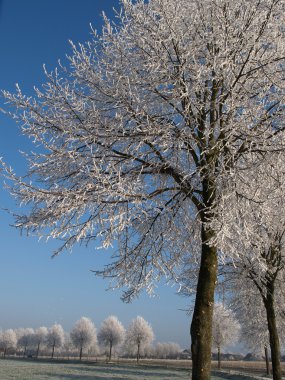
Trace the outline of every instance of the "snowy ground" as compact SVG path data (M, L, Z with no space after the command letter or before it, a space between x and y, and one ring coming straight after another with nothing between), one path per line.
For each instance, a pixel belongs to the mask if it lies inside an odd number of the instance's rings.
M95 365L76 363L59 363L41 362L18 360L5 359L0 361L0 379L3 380L87 380L106 380L110 379L123 380L190 380L190 370L182 369L169 369L161 367L139 366L127 364L113 365L95 364ZM213 376L211 380L248 380L253 378L251 377L221 374L221 376Z

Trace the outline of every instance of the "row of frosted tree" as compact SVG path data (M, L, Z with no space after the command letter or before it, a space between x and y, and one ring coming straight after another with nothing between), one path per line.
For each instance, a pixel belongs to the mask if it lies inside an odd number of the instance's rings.
M264 306L259 326L267 326L274 380L281 380L280 345L280 307L284 303L285 227L284 201L285 191L285 27L285 0L179 0L121 0L116 24L106 18L102 33L93 32L91 40L85 44L73 45L66 64L51 72L46 72L46 83L31 96L23 94L18 86L15 93L4 92L5 100L13 107L12 116L20 125L23 131L36 145L36 151L27 156L29 167L25 176L19 178L5 162L2 167L9 180L10 191L25 208L22 214L15 213L15 226L21 229L63 242L56 254L79 243L118 247L107 266L95 272L125 290L122 299L129 301L144 289L152 293L161 279L184 284L195 297L191 326L192 380L210 380L212 329L215 291L218 282L226 283L225 294L239 289L244 301L239 307L249 321L257 302Z
M51 328L41 327L36 329L30 328L9 329L0 332L0 346L5 357L7 353L19 350L24 357L31 352L37 359L40 354L48 356L48 348L52 359L56 351L62 356L77 356L79 351L79 358L82 359L83 354L94 355L106 354L110 362L115 349L118 356L136 357L138 362L141 357L171 359L179 358L182 350L178 344L172 342L166 343L157 343L155 346L151 345L154 337L151 325L139 316L131 322L127 331L116 316L109 316L102 324L97 334L96 326L89 318L83 317L77 321L70 333L65 332L60 324L54 324ZM221 302L217 302L214 307L213 322L213 336L212 347L213 351L217 350L218 358L218 367L221 368L221 349L233 344L240 340L258 354L264 347L267 370L269 373L269 358L267 349L269 344L268 332L265 321L261 324L260 314L262 309L254 309L255 315L250 315L233 304L236 313ZM281 336L285 345L284 328Z
M4 357L10 352L20 351L23 356L32 353L36 358L40 355L48 355L48 349L50 357L54 358L55 353L69 357L78 354L81 361L84 354L96 356L101 354L106 354L110 362L114 351L122 356L135 357L139 361L140 357L144 356L160 358L177 358L181 350L180 346L174 342L166 343L157 343L155 347L151 346L154 336L152 328L149 323L139 316L131 322L129 326L126 330L120 321L114 316L109 316L102 324L97 333L95 325L89 318L83 317L76 322L70 333L66 333L60 324L54 324L51 328L41 327L37 329L28 328L10 329L0 332L0 347L3 351Z

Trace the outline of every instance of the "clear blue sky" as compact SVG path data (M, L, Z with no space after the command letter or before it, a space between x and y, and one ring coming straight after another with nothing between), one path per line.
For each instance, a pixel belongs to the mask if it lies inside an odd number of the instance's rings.
M91 317L97 327L110 314L116 314L126 327L136 315L141 315L151 323L158 341L175 341L184 347L189 346L189 318L180 309L186 308L187 300L175 295L175 288L163 286L158 288L159 298L151 299L144 294L131 304L124 304L120 299L120 292L105 291L108 285L106 281L94 277L90 270L101 266L107 256L105 252L96 250L94 245L87 248L75 247L72 254L65 253L54 259L50 259L57 242L38 242L36 238L20 236L19 232L10 226L12 219L6 212L0 210L0 328L5 328L49 326L56 322L61 323L66 330L70 329L76 320L83 316ZM83 42L90 38L89 24L100 31L102 24L102 9L111 17L114 16L112 8L120 6L117 0L0 0L0 88L14 91L15 83L19 83L24 93L31 94L34 85L39 86L44 80L42 65L46 64L48 69L53 69L57 64L57 60L70 52L68 41ZM24 173L25 163L18 150L27 151L32 149L31 143L21 135L14 122L6 116L0 113L0 155L19 173ZM1 179L0 198L0 207L16 210L17 206L3 188ZM5 108L2 98L0 107Z

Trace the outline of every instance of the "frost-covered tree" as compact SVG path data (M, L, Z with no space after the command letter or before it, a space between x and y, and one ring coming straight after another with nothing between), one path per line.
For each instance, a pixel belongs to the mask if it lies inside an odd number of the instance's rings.
M131 347L136 348L136 354L137 362L139 361L141 353L142 347L149 345L153 341L154 337L152 328L148 322L147 322L143 317L139 316L133 320L128 327L125 340L126 344Z
M40 327L36 329L33 336L33 341L35 345L37 348L36 357L40 356L39 355L41 344L42 346L45 342L48 334L48 329L45 327Z
M231 197L232 206L227 198L227 209L222 211L222 223L227 223L227 234L221 236L220 245L225 252L242 252L243 254L236 257L234 261L235 266L229 266L227 276L232 288L245 292L254 287L253 293L258 294L265 308L271 353L273 380L281 380L280 353L280 343L277 322L277 314L285 316L285 294L284 290L285 268L285 211L283 206L285 193L285 172L284 155L271 154L264 156L264 163L253 170L245 169L235 185L237 195ZM280 302L276 301L277 293ZM242 295L240 302L245 298ZM244 289L244 283L248 289Z
M222 347L235 343L239 338L240 326L232 310L228 308L221 303L215 303L214 307L213 318L213 332L212 343L213 347L217 349L218 355L218 368L221 369L221 359L220 355Z
M95 325L93 323L90 319L86 317L82 317L81 319L76 322L74 327L73 328L70 333L70 337L74 346L80 350L79 355L80 361L82 358L83 349L88 349L97 342L97 338Z
M267 285L259 286L255 272L254 277L250 279L241 272L238 274L240 278L232 282L237 286L241 286L235 296L235 307L239 312L239 319L242 326L242 337L249 347L257 349L264 347L266 360L268 357L268 347L270 347L272 364L273 379L280 380L282 379L280 362L281 358L281 337L284 342L285 322L285 293L283 289L283 285L285 280L285 276L278 276L278 281L272 281L272 277L269 275L270 280ZM269 370L268 363L267 364L267 371ZM246 285L248 288L241 288Z
M22 328L24 329L19 329L17 335L18 335L17 346L23 349L23 356L25 356L27 351L28 346L32 346L33 345L34 335L34 329L32 328Z
M268 375L270 373L268 348L270 347L269 332L268 327L266 310L261 296L257 288L250 279L245 276L241 276L232 283L236 290L232 294L231 303L239 322L241 325L241 339L250 350L261 354L264 350L264 356L266 361L267 373ZM285 302L284 286L278 286L275 292L275 303L276 323L279 337L281 341L285 342L285 312L284 308Z
M151 358L155 357L155 347L151 344L147 344L149 345L144 346L142 350L141 351L141 358L142 356L146 358Z
M16 226L65 240L63 248L69 248L77 242L101 239L104 247L110 246L114 240L118 243L119 252L114 253L113 260L101 274L113 279L117 286L127 287L124 297L128 300L145 287L151 292L155 282L165 276L174 277L184 252L197 252L200 266L191 331L193 369L192 380L210 379L212 319L217 268L216 230L211 227L225 186L229 181L234 182L236 174L243 169L242 160L249 152L262 153L285 148L278 138L284 127L284 59L285 53L284 34L284 2L279 0L241 0L233 1L161 0L139 1L121 0L122 10L118 15L118 25L113 25L107 20L101 36L94 32L94 38L87 44L73 47L69 66L47 74L47 82L42 89L37 89L35 99L23 95L19 88L15 95L4 91L5 98L18 109L14 116L22 126L23 132L45 149L30 156L28 176L19 179L7 167L7 173L14 182L11 191L22 204L34 204L29 213L16 217Z
M65 333L64 342L63 346L62 347L62 351L64 352L64 356L67 356L68 358L69 359L71 355L74 356L75 356L75 348L73 344L69 333Z
M7 351L10 349L16 348L17 344L17 338L15 333L14 330L10 329L6 329L8 330L0 331L0 348L3 349L4 353L4 358L5 358Z
M52 348L51 358L55 357L54 356L55 348L61 348L64 343L64 335L65 337L64 331L61 325L59 324L54 324L53 326L49 328L48 333L46 339L46 343L48 347Z
M172 342L162 343L158 342L155 347L154 354L154 355L156 358L167 359L176 359L179 354L182 350L180 346L176 343Z
M125 330L122 324L118 319L116 316L110 316L105 320L104 320L99 330L98 335L98 339L99 343L103 346L108 347L109 351L109 361L111 360L112 356L112 351L113 347L115 347L123 343L125 335Z

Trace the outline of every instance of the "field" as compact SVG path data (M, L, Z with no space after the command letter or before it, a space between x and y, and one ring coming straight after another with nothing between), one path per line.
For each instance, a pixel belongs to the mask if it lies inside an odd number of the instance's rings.
M168 368L164 366L136 365L128 363L122 364L86 363L80 363L37 361L32 361L17 359L6 359L0 361L0 379L3 380L97 380L107 380L111 379L122 380L185 380L190 378L190 373L189 369L175 368ZM212 380L246 380L253 379L252 377L223 374L212 376Z

